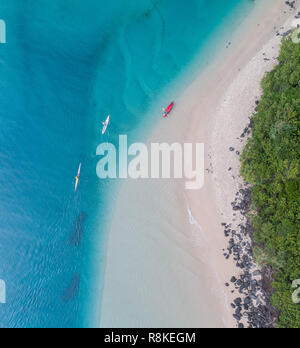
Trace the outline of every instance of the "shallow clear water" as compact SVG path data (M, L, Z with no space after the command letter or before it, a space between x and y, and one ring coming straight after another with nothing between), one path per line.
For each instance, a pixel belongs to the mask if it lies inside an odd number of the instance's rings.
M0 4L0 18L7 22L7 45L0 45L0 276L7 284L7 304L0 306L0 327L77 327L97 325L101 306L101 279L99 275L105 268L106 228L109 223L117 192L109 182L100 182L96 176L96 147L101 141L99 125L109 112L112 116L109 139L115 143L119 134L129 134L132 139L142 139L149 131L150 120L143 117L151 107L160 112L161 105L158 101L161 93L178 79L200 51L205 63L208 59L203 48L232 11L243 5L238 13L241 19L254 4L249 0L189 0L188 6L186 0L116 0L108 2L103 0L39 0L2 0ZM80 161L83 165L79 190L74 194L74 178Z

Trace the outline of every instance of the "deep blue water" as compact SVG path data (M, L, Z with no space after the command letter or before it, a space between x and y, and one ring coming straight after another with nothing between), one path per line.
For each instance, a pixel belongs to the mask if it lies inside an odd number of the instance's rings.
M116 141L118 134L130 134L133 139L141 128L145 128L145 135L149 130L149 121L142 118L150 108L162 108L157 101L161 92L172 85L215 32L238 6L243 5L238 13L241 19L253 5L253 0L115 0L111 1L97 0L0 0L0 18L7 22L7 45L0 45L0 278L7 283L7 304L0 304L0 327L72 327L95 326L100 315L101 301L101 273L105 268L105 251L110 213L117 193L113 191L111 183L99 181L96 176L96 147L100 142L99 125L109 112L113 117L110 129L110 141ZM78 192L74 194L74 177L80 162L84 163ZM204 61L209 60L203 50L202 55Z

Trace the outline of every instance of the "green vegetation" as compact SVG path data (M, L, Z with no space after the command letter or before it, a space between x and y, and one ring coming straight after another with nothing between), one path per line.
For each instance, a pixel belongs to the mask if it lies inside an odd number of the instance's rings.
M278 66L264 77L262 84L263 95L253 119L253 136L249 141L242 155L242 174L245 180L253 185L252 196L253 212L251 218L255 231L254 237L256 245L254 249L254 256L261 265L267 265L272 267L274 271L273 286L275 290L272 300L273 306L281 312L277 326L283 328L300 328L300 304L294 304L292 300L292 294L294 290L292 286L293 281L300 278L300 159L300 44L295 44L289 37L283 40Z

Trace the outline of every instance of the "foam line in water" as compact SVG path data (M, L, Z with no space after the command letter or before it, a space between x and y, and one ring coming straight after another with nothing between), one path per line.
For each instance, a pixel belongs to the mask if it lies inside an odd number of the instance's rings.
M192 238L193 242L197 245L203 246L203 242L207 243L208 242L206 238L202 228L198 221L195 218L192 213L187 197L185 197L186 203L186 207L189 218L189 224L195 226L195 229L193 229L192 234Z

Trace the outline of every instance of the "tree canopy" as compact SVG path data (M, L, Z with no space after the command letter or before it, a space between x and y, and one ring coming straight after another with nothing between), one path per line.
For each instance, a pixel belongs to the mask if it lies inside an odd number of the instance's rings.
M241 173L244 179L253 185L252 194L252 203L253 213L251 218L255 231L254 236L255 244L254 253L259 263L273 267L274 272L273 286L275 290L272 300L272 305L280 311L280 318L277 327L288 328L300 328L300 304L295 304L292 300L292 295L295 290L292 286L293 281L300 279L300 151L300 45L293 42L291 38L284 38L282 44L278 65L271 72L267 73L262 82L263 94L253 119L253 133L246 146L241 157L242 165Z

